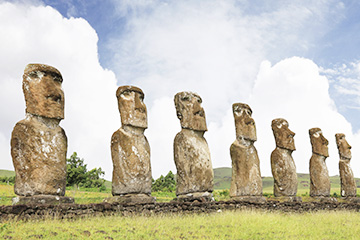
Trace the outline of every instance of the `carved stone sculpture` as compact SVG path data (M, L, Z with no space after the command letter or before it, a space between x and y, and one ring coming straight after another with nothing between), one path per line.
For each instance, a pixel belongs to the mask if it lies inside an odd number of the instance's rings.
M174 99L177 115L180 121L182 129L176 136L174 140L174 159L177 170L177 185L176 194L179 199L185 199L186 201L192 199L198 199L206 201L212 199L213 183L213 171L210 156L210 152L205 138L203 137L204 133L207 129L204 110L201 106L202 99L197 94L189 92L180 92L176 94Z
M271 153L271 164L272 172L274 180L274 193L275 197L295 197L297 192L297 179L296 168L295 163L292 157L292 153L295 149L294 139L295 133L290 130L288 123L285 119L279 118L272 121L272 127L273 133L275 138L276 146L275 150Z
M140 88L132 86L122 86L117 89L116 96L118 100L118 105L121 117L121 121L122 125L120 129L113 133L111 140L111 152L113 164L112 191L112 195L121 197L114 199L107 199L107 201L126 202L153 202L154 198L150 197L152 180L150 160L150 147L147 139L144 135L144 132L147 127L147 114L146 107L143 101L144 97L144 93Z
M236 139L230 148L230 153L232 161L232 177L230 191L230 196L234 198L238 197L246 199L250 196L257 196L260 200L259 196L262 196L262 180L260 170L260 164L256 148L253 143L257 140L255 123L252 117L252 109L246 104L240 103L236 103L232 105L235 122L236 134Z
M23 78L23 91L25 96L26 106L26 118L18 122L13 129L11 140L11 153L16 174L14 190L18 196L24 196L21 198L15 198L13 202L26 203L32 202L41 203L66 202L73 202L72 198L60 197L65 195L66 177L66 164L67 138L63 129L59 126L59 122L64 118L64 94L61 85L63 80L60 72L53 67L42 64L30 64L25 67Z
M312 156L310 160L310 196L315 197L330 197L330 191L331 187L330 180L327 167L325 161L328 156L329 158L328 149L328 140L324 137L320 128L311 128L309 132L312 148Z
M341 196L344 197L356 197L357 186L354 177L353 172L350 166L351 154L351 147L348 143L345 138L345 134L339 133L335 134L336 142L339 153L340 158L339 165L340 174L341 186Z

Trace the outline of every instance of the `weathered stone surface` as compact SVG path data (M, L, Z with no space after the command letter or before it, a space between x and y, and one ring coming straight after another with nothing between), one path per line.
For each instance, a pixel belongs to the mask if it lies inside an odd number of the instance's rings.
M320 128L311 128L309 132L312 148L312 156L310 160L310 165L309 169L310 173L310 196L315 197L321 196L324 197L330 197L330 191L331 187L330 180L327 167L325 161L328 156L329 156L328 151L328 140L324 137Z
M236 133L236 139L230 148L230 153L232 161L232 177L230 191L230 197L247 196L262 196L262 182L260 170L260 164L256 148L253 143L257 140L255 123L252 117L252 110L247 104L235 103L233 106L233 112L235 121Z
M62 79L59 71L52 67L40 64L29 64L25 70L23 80L23 87L26 103L26 118L18 122L13 129L11 141L11 153L16 174L16 177L14 189L16 194L22 196L45 195L56 195L63 196L65 193L66 179L66 164L67 138L64 131L59 125L60 120L64 117L64 95L61 86Z
M348 143L345 138L345 134L339 133L335 135L335 136L340 158L339 163L340 178L341 186L341 196L344 197L356 197L356 192L357 188L353 173L353 172L350 166L351 154L351 147Z
M275 197L288 196L295 196L297 192L297 181L296 166L291 154L295 149L294 139L295 133L291 131L288 127L288 123L285 119L280 118L272 120L272 129L274 134L276 145L275 149L271 155L271 164L272 172L274 179L274 193Z
M156 200L155 197L152 197L146 194L125 194L127 195L117 196L116 196L104 199L104 202L111 203L143 203L141 204L148 203L155 203Z
M181 92L176 94L174 100L178 118L180 119L182 130L176 136L174 140L174 159L177 170L177 187L176 192L177 196L181 195L185 195L189 193L202 192L213 192L213 171L210 157L210 153L207 142L203 136L206 129L207 131L204 111L201 105L202 100L197 94L186 92Z
M122 86L117 89L116 95L118 99L118 104L121 117L122 127L113 134L111 140L111 150L113 165L112 192L113 196L128 194L142 194L151 195L151 185L152 181L150 159L150 146L144 134L144 132L147 127L147 116L146 107L143 101L144 95L140 88L132 86Z

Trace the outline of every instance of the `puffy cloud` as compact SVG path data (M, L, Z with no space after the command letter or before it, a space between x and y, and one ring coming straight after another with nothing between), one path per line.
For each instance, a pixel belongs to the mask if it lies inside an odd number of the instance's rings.
M24 118L25 104L21 86L23 70L28 63L44 63L58 68L64 77L63 87L65 94L65 119L60 124L64 129L68 137L68 157L73 151L77 151L79 156L84 158L90 168L101 166L107 173L107 179L111 178L112 166L110 155L110 140L112 132L120 127L120 123L115 94L116 88L116 80L114 74L100 66L97 53L97 35L93 28L83 19L65 18L54 9L50 7L38 6L30 6L23 4L14 4L5 2L0 4L0 30L5 34L0 40L0 70L2 77L0 84L0 109L2 113L0 132L1 134L0 145L2 161L1 168L12 169L12 164L10 153L10 139L12 128L16 122Z

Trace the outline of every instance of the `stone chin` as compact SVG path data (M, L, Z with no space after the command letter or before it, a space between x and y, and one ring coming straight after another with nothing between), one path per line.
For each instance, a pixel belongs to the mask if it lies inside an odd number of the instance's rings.
M289 139L289 140L282 142L277 143L277 146L281 148L287 149L293 151L295 151L296 150L294 141L292 140L294 139Z
M207 131L207 127L205 118L201 117L202 118L195 118L195 117L190 121L181 121L181 127L187 129L199 131Z

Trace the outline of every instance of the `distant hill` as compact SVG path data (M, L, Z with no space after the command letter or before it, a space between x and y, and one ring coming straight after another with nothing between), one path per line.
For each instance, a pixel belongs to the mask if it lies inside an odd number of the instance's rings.
M0 177L10 177L15 176L15 172L10 170L0 170Z
M217 189L230 189L232 170L232 168L227 167L224 167L220 168L214 168L214 188ZM297 174L298 178L298 189L309 189L310 187L310 179L309 174L299 173ZM272 190L274 182L272 177L262 177L263 185L263 189L265 190L271 188ZM340 188L340 178L337 174L336 176L332 176L330 177L331 187L334 188ZM355 178L356 182L358 188L360 188L360 180L359 178Z

